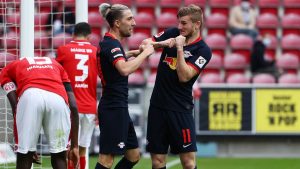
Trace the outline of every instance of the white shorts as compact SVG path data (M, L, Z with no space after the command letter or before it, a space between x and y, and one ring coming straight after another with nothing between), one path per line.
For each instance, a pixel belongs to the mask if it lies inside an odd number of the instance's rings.
M42 126L49 144L49 149L50 153L58 153L66 150L67 145L70 132L71 125L70 118L70 110L64 99L61 96L51 92L36 88L29 88L24 92L20 98L17 106L16 121L17 133L16 144L17 152L25 154L29 151L36 151L36 148L38 141L39 136Z
M94 114L85 114L79 113L79 145L82 147L88 148L90 145L91 139L95 126L95 119L96 115Z

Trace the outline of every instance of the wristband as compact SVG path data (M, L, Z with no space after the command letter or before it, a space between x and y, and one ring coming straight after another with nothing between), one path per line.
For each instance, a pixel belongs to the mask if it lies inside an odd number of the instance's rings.
M9 82L5 84L4 83L3 88L6 93L7 94L11 92L12 91L16 90L16 86L14 82Z

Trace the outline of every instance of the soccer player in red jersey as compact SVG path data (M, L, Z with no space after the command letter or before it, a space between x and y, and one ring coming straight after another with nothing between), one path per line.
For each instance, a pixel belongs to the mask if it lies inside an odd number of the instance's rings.
M67 74L61 65L53 59L46 57L27 57L13 62L8 65L1 71L0 78L0 82L2 87L6 93L12 107L15 123L15 127L14 131L15 137L17 157L16 169L30 169L33 161L33 156L35 153L40 131L42 126L50 146L49 150L51 154L51 163L53 168L67 169L66 156L66 149L71 129L71 148L68 155L76 166L79 158L78 145L78 112L74 94L71 87Z
M97 48L92 45L88 42L88 36L91 32L90 24L83 22L76 24L74 30L74 40L68 44L58 48L56 60L63 66L67 73L70 79L73 90L75 95L79 113L79 143L80 165L80 169L85 169L86 163L86 150L90 145L92 134L95 127L96 116L97 110L96 111L97 101L96 91L97 85L97 69L96 56ZM73 168L71 164L69 162L69 168Z

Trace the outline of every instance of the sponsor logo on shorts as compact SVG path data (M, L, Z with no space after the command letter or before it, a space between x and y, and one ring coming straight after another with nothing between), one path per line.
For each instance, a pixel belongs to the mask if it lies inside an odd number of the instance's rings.
M118 145L118 148L119 146L122 150L125 146L124 142L120 142Z
M184 145L183 144L183 148L186 148L190 146L191 145L193 144L191 142L190 144Z

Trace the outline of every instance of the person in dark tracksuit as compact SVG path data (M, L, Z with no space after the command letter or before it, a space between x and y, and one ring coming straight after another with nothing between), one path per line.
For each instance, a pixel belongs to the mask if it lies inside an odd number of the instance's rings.
M98 73L101 79L102 86L103 90L98 109L98 113L100 132L100 149L98 162L96 165L95 169L104 169L112 167L115 155L125 155L118 163L115 168L118 169L128 169L133 167L137 163L140 158L140 151L139 151L137 138L132 121L129 115L128 108L128 75L136 70L148 56L154 52L153 46L149 43L143 46L140 50L136 50L125 52L120 42L122 40L131 35L135 24L131 10L126 6L119 4L111 5L106 3L100 4L100 11L102 15L107 21L109 23L110 29L108 33L106 33L103 39L99 44L97 55L97 59ZM133 60L128 61L126 57L135 56Z
M201 38L201 27L203 23L203 14L201 8L191 4L190 6L181 8L178 12L177 16L179 21L178 28L170 28L152 37L154 48L163 47L163 49L158 68L154 89L151 98L148 115L147 138L147 151L151 153L152 163L152 169L162 169L166 168L166 157L170 146L171 153L179 154L183 169L193 169L197 168L195 155L197 150L196 145L195 125L193 115L193 107L192 86L201 72L211 59L211 50ZM169 39L168 43L165 42Z

